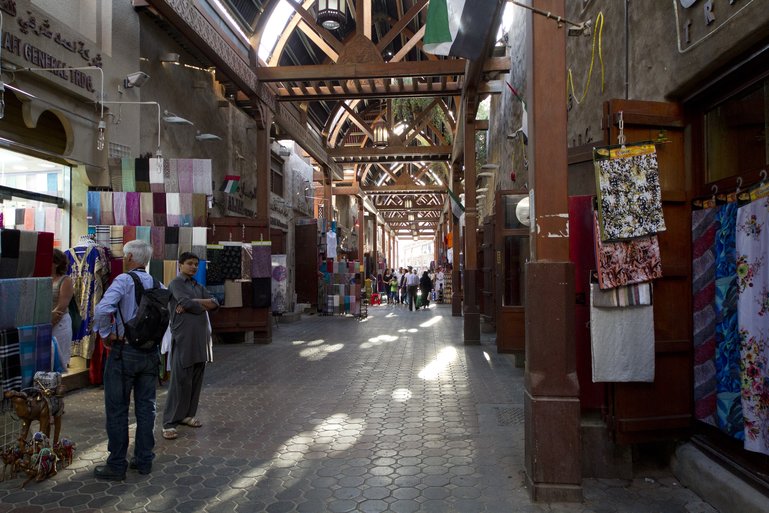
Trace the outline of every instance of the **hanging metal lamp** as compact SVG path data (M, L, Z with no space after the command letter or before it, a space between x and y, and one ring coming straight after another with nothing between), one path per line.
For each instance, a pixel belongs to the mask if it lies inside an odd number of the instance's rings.
M336 30L346 23L346 0L318 0L316 21L325 28L329 30Z
M372 126L373 140L373 145L377 147L383 147L387 146L389 140L389 136L386 124L383 119L379 118L374 122Z

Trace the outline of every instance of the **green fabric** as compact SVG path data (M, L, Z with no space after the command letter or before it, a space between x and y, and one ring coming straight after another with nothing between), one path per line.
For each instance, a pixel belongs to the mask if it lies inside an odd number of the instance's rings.
M123 192L136 192L135 160L136 159L130 158L124 158L122 161L122 184Z
M425 31L423 38L424 47L428 48L432 45L453 41L449 27L448 11L447 2L451 0L432 0L429 5L428 10Z

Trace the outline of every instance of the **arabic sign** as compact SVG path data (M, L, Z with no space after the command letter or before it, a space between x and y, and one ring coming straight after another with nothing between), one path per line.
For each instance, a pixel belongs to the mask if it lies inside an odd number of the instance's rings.
M85 63L84 66L102 66L102 59L101 54L97 54L91 58L91 50L86 47L86 43L81 40L68 39L59 32L54 32L48 19L38 20L36 16L30 11L26 11L26 17L21 16L16 19L21 33L26 35L31 34L50 39L55 43L70 52L80 56Z
M683 52L701 43L712 33L726 25L741 11L754 3L754 0L680 0L673 3L675 20L677 25L678 41L679 50Z

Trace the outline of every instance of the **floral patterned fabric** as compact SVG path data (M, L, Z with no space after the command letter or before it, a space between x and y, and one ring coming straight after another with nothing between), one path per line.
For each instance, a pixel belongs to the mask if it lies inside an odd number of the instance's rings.
M716 408L715 327L716 322L715 303L715 236L717 231L716 208L692 211L692 249L693 255L692 278L694 331L693 335L694 357L694 384L695 418L712 425L716 426Z
M724 432L738 439L744 439L744 425L741 398L740 343L737 324L737 300L738 294L736 268L736 243L735 239L737 206L735 202L716 207L716 220L717 226L714 243L715 251L715 293L714 304L716 316L715 332L716 350L715 354L717 413L717 425Z
M651 235L666 229L663 217L658 166L654 144L648 144L607 150L597 149L595 162L600 228L601 241L622 240Z
M610 242L602 242L599 235L597 213L595 219L596 226L595 235L596 253L599 287L605 289L645 282L662 277L662 270L658 239L656 235L636 239L628 241Z
M736 255L737 285L739 289L738 306L738 318L742 363L742 381L741 394L745 429L745 449L769 455L769 270L767 266L769 255L769 197L752 202L738 209L736 227Z

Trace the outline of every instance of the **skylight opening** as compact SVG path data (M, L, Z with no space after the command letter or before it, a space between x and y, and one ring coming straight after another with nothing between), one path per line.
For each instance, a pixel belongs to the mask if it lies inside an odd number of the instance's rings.
M259 58L267 62L273 51L279 39L286 27L291 17L295 12L294 8L284 0L280 0L279 4L273 11L268 21L265 26L260 42L258 53Z

